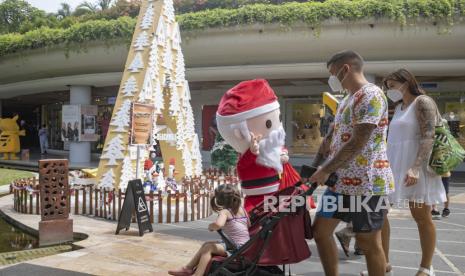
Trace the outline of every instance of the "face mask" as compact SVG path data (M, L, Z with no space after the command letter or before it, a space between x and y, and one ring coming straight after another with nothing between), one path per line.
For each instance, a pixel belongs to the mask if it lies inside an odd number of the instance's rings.
M403 99L403 93L399 90L405 85L403 84L397 89L390 89L387 91L387 95L389 99L390 99L394 102L397 102Z
M338 72L336 75L331 75L329 78L328 83L330 87L333 92L338 92L343 90L342 82L339 80L337 76L338 76L344 67L342 67ZM344 81L345 77L344 78L342 81Z
M394 102L398 102L398 101L402 100L403 96L402 92L401 92L397 89L391 89L387 91L387 95L389 99L390 99Z

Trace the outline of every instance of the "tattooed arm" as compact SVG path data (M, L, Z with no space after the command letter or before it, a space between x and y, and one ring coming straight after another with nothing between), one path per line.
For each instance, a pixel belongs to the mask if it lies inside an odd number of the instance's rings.
M355 125L353 129L353 134L350 140L345 144L341 148L332 159L327 161L322 167L322 171L328 174L335 172L338 169L342 167L354 158L357 154L361 152L363 148L368 142L371 136L372 132L376 129L377 125L365 123Z
M329 127L328 132L321 144L315 157L312 164L313 167L317 167L321 165L326 159L328 157L332 140L334 129L334 123L332 123Z
M419 177L419 173L420 169L423 165L428 163L431 153L433 146L434 141L435 129L437 118L437 109L436 105L432 99L428 97L424 96L420 96L416 101L416 116L419 124L420 132L419 148L415 162L412 167L408 170L406 179L405 179L407 186L414 185L417 181Z

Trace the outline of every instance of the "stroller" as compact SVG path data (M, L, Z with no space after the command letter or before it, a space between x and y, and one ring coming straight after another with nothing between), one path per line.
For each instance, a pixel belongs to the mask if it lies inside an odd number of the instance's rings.
M225 244L230 257L215 256L212 260L207 268L205 275L218 276L248 275L261 276L283 275L286 273L278 266L283 265L298 263L310 257L311 253L305 239L312 239L311 222L310 216L305 206L290 206L286 209L294 211L292 212L281 211L283 206L278 202L271 208L271 211L267 212L263 203L254 208L249 214L251 223L251 227L249 228L250 240L239 248L236 247L233 241L220 230L218 232ZM297 196L305 197L311 196L318 186L315 182L309 187L299 182L294 186L289 187L276 193L275 196L286 196L290 198ZM317 169L305 166L300 174L304 177L310 176ZM337 182L337 175L332 174L325 185L332 186Z

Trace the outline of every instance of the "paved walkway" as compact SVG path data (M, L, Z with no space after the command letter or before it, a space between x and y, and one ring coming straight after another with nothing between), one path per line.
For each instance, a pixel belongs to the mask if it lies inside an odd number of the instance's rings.
M138 237L136 229L132 227L129 232L116 236L114 234L116 223L77 215L74 219L75 231L89 234L89 238L75 244L85 248L80 250L34 260L26 263L98 275L166 275L168 269L184 264L197 249L202 241L219 239L217 235L206 230L208 224L213 218L187 223L154 225L155 233L149 233L142 237ZM438 276L457 275L465 275L465 187L452 187L452 213L450 218L440 220L436 222L438 237L437 249L434 258L434 266ZM410 276L415 274L421 256L417 228L406 209L391 212L390 217L392 233L391 242L391 261L394 267L396 276ZM314 255L310 259L299 264L293 265L291 269L293 275L301 275L318 276L323 274L314 241L310 241L309 245ZM11 196L0 198L0 209L10 216L33 228L37 228L39 216L17 214L12 211L11 202ZM348 259L341 253L339 257L341 275L357 275L365 266L364 258L352 256Z

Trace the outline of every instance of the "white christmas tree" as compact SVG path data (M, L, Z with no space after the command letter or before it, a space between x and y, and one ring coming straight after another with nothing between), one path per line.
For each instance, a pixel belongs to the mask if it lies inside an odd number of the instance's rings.
M164 101L163 92L159 81L158 80L155 82L154 89L153 97L154 105L154 110L156 114L160 114L164 108Z
M179 86L184 84L186 80L185 79L185 64L184 57L182 51L178 50L180 51L177 51L176 64L176 84Z
M195 122L193 113L191 105L189 104L186 109L185 111L186 115L185 119L186 121L185 136L187 140L191 141L193 138L195 134Z
M188 82L186 80L184 83L184 86L182 87L183 91L183 104L184 108L188 108L186 107L190 106L191 95Z
M144 102L151 101L153 97L153 85L152 81L151 74L150 70L147 70L142 89L139 95L139 102Z
M177 117L176 118L176 130L177 128L176 136L176 148L179 150L183 150L187 140L185 134L185 118L183 112L179 112Z
M159 46L165 46L166 40L167 40L166 35L166 28L164 19L161 15L157 28L156 33L157 42Z
M175 20L175 14L173 2L172 0L164 0L164 6L163 11L164 9L164 14L169 22L174 22Z
M193 174L193 164L192 160L191 151L187 144L186 143L182 152L182 157L184 165L185 173L186 176L191 177Z
M121 160L125 157L123 153L124 148L122 142L122 138L120 134L119 134L114 137L114 138L110 140L104 151L105 152L101 155L101 159L108 159L107 166L114 166L118 165L117 160Z
M155 70L152 72L157 74L155 76L151 76L154 78L158 76L158 46L157 41L155 38L152 42L150 50L149 59L149 68L151 68Z
M130 156L126 156L123 160L123 164L122 165L120 182L119 186L122 190L126 190L129 181L134 180L135 176L135 171Z
M141 25L141 29L146 30L151 28L153 23L154 12L154 8L152 2L147 9L147 10L142 20Z
M173 68L173 59L172 50L170 46L169 48L169 42L167 42L167 46L166 44L163 60L163 66L166 70L171 71Z
M129 127L130 118L131 104L132 106L131 100L127 99L126 99L113 117L110 125L115 127L117 128L111 131L114 132L127 132Z
M143 69L144 67L143 59L142 58L142 54L139 52L137 52L133 60L128 68L128 70L134 73L136 73Z
M114 169L110 169L105 173L103 174L101 178L98 186L101 188L110 188L110 189L114 188L115 176L113 170Z
M138 51L143 51L145 47L146 47L150 45L149 41L149 37L146 31L142 31L136 39L134 45L135 50Z
M180 98L177 89L177 87L173 85L170 85L170 95L171 93L169 111L170 111L172 116L177 116L180 110Z
M196 134L194 134L194 136L191 149L192 157L193 160L195 160L195 164L194 173L197 177L198 176L202 175L203 170L202 165L202 157L200 149L198 135Z
M151 142L151 146L152 148L157 145L157 138L158 130L156 122L157 122L157 118L156 114L153 118L152 125Z
M174 25L172 37L173 45L173 49L178 50L180 51L181 37L179 25L177 22Z
M123 86L123 93L124 97L130 97L134 96L134 93L138 91L137 82L135 77L134 76L130 76Z

